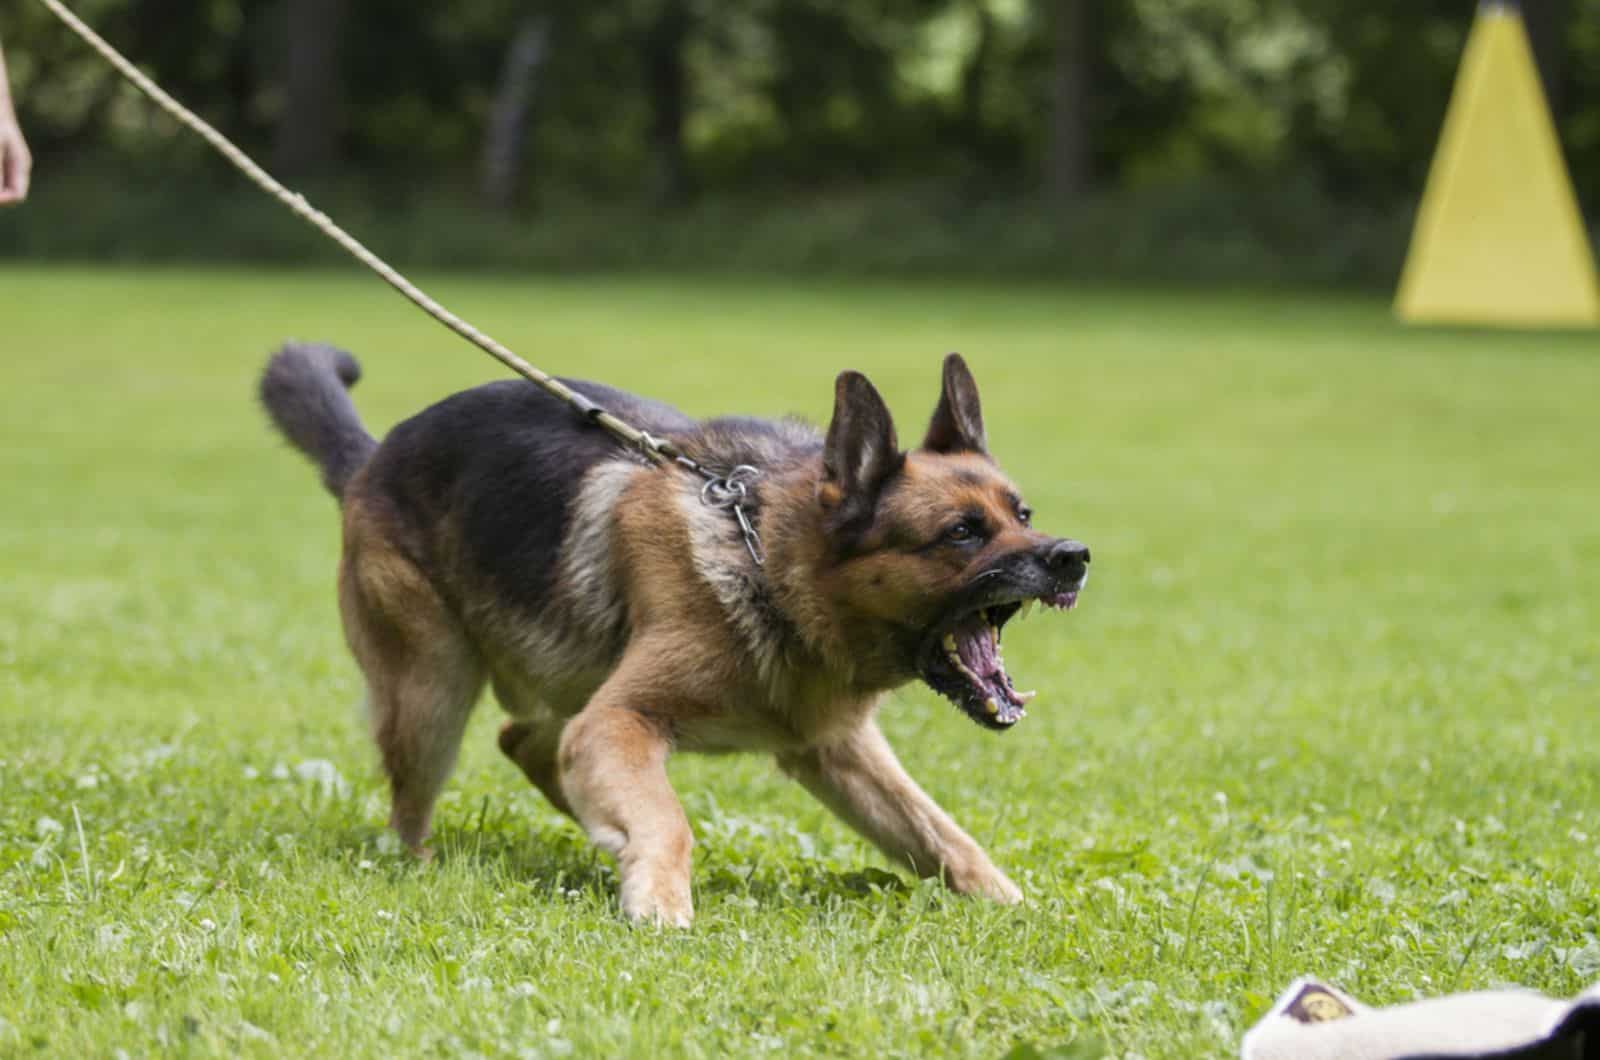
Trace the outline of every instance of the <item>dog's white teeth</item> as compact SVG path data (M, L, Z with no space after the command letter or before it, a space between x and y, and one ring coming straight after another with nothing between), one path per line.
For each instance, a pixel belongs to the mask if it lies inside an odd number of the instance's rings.
M1034 608L1037 601L1033 599L1029 599L1022 604L1018 614L1019 619L1025 619L1030 615Z
M947 653L955 654L957 650L956 642L953 634L945 634L942 644Z
M992 625L989 628L989 633L992 640L997 646L1000 638L1000 631L998 626Z
M1015 693L1016 697L1021 703L1026 704L1036 698L1038 694L1036 690L1028 690Z
M996 699L991 697L985 701L985 708L988 715L995 716L999 714L999 705Z

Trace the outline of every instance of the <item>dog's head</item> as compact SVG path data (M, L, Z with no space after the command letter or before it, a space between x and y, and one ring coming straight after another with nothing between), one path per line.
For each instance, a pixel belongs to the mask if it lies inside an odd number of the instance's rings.
M941 397L919 448L901 452L891 416L879 393L863 375L849 371L838 376L834 411L825 444L818 495L834 559L827 580L833 599L886 644L900 673L921 679L983 726L1004 731L1023 717L1032 692L1018 692L1004 666L999 643L1007 622L1037 601L1062 610L1073 606L1086 580L1090 554L1086 545L1034 529L1030 507L989 454L977 387L962 357L953 353L944 361Z

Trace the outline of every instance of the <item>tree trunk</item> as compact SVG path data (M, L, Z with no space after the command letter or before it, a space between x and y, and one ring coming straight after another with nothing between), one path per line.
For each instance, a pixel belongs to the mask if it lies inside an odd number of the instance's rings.
M688 200L692 191L684 141L684 130L688 101L688 79L684 48L692 29L692 17L685 0L662 0L658 14L645 34L644 51L646 86L651 105L651 141L654 164L654 197L660 205L676 205Z
M1052 38L1051 109L1046 165L1046 190L1056 202L1066 204L1081 195L1090 184L1090 134L1088 108L1091 89L1090 64L1093 57L1089 39L1091 0L1046 0Z
M514 205L523 183L524 160L530 113L537 86L538 76L547 54L551 22L545 15L529 15L523 18L508 48L489 118L484 147L480 190L485 203L493 209L505 210Z
M343 28L346 0L286 0L284 75L285 104L276 135L273 160L281 173L301 177L331 168L337 152L340 83L338 67L339 40Z
M1544 90L1552 113L1559 115L1562 102L1562 84L1565 62L1567 16L1569 7L1568 0L1521 0L1524 18L1534 52Z

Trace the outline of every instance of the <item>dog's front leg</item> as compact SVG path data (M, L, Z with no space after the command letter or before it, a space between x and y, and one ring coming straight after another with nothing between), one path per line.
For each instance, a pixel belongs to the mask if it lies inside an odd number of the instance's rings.
M883 852L909 866L922 877L941 876L950 888L960 893L978 894L1008 905L1022 900L1022 893L989 859L982 849L905 772L874 720L869 719L841 741L803 751L778 756L780 766L847 823L874 842Z
M670 749L667 729L662 723L616 702L616 696L604 688L567 726L561 737L559 755L561 788L572 811L594 842L616 858L621 879L620 906L631 920L687 927L693 918L690 887L692 834L686 817L670 785L664 766Z

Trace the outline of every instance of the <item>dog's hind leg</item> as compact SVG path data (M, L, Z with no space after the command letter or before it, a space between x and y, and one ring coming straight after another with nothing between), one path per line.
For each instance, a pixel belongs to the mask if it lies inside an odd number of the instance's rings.
M347 639L367 679L371 725L393 793L390 823L408 849L423 857L435 800L454 765L465 726L484 683L484 669L459 623L419 569L379 536L360 526L358 518L346 520L346 549L340 577L340 601Z
M563 722L548 715L548 710L528 701L529 697L517 691L514 686L497 678L493 682L496 699L515 716L500 727L497 743L504 755L512 761L557 810L577 819L560 787L557 757Z
M978 844L960 828L904 770L874 720L867 720L843 739L828 745L778 756L779 765L849 825L875 843L885 853L924 877L941 876L948 887L960 893L978 894L1008 905L1023 900L1020 890L991 861Z

